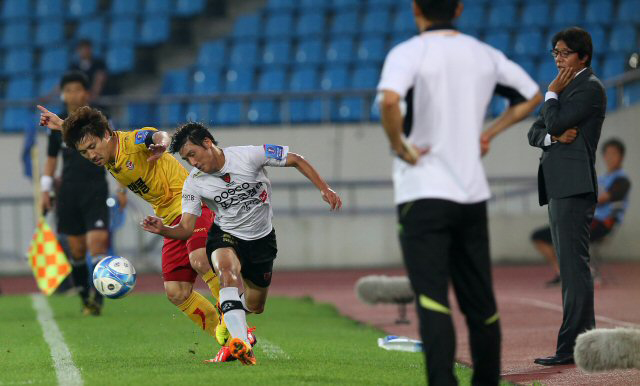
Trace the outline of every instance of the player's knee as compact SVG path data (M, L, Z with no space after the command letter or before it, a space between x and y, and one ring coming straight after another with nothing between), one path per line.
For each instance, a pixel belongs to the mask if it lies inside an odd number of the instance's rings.
M230 265L231 266L219 266L219 271L220 283L221 287L231 287L229 286L238 287L239 285L239 281L240 274L239 270L234 267Z
M177 306L183 304L189 297L191 293L190 289L175 287L177 288L166 288L166 293L168 300L172 303Z

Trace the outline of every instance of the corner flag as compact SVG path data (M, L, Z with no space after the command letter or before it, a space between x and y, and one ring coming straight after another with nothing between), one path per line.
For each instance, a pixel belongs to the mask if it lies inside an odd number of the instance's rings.
M42 216L39 218L28 253L29 262L32 268L39 289L46 295L52 294L64 279L68 276L71 271L71 267L64 253L53 232Z

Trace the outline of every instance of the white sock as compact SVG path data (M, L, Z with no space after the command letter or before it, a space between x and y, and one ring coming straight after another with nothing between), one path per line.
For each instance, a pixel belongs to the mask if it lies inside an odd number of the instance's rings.
M224 319L228 329L232 337L241 339L248 343L246 316L244 309L233 309L228 311L224 312ZM238 288L234 287L226 287L220 289L220 304L222 305L227 301L234 301L241 302L240 296L238 294Z

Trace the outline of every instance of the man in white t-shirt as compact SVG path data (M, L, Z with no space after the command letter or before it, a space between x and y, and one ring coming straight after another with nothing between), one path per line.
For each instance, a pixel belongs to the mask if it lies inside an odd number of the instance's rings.
M242 146L221 148L206 127L197 123L187 123L173 135L170 151L179 153L184 160L194 167L185 181L182 192L182 217L180 223L172 227L164 225L158 218L150 216L143 220L143 228L150 232L177 239L186 239L191 235L204 204L215 212L215 220L209 232L206 248L212 266L220 278L220 307L232 338L225 347L233 357L248 365L256 363L247 333L246 312L263 313L272 274L273 261L276 257L277 249L275 230L272 225L271 184L266 174L265 166L282 167L295 167L319 189L323 200L329 204L331 210L339 210L342 205L340 197L334 192L313 167L300 155L289 152L288 147L268 144L261 146ZM245 293L239 294L244 280Z
M393 164L395 200L398 210L401 248L409 277L416 296L429 385L456 385L453 367L455 351L455 336L448 299L449 280L453 283L458 302L469 327L471 352L474 366L473 384L498 385L500 370L500 324L492 287L486 205L491 193L480 157L489 151L490 141L503 130L528 116L542 99L537 84L517 65L497 50L469 36L458 32L451 23L462 11L462 5L456 0L413 0L413 11L420 34L394 47L386 57L378 87L381 97L382 123L393 151L398 155ZM494 92L509 98L510 106L486 131L482 131L486 111ZM403 98L406 103L405 114L401 108Z

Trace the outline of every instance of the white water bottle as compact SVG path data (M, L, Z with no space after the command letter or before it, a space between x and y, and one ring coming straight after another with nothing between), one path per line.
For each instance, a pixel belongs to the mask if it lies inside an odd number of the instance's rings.
M378 346L386 350L390 350L410 352L423 352L422 343L417 340L402 336L395 336L391 335L383 338L378 338Z

